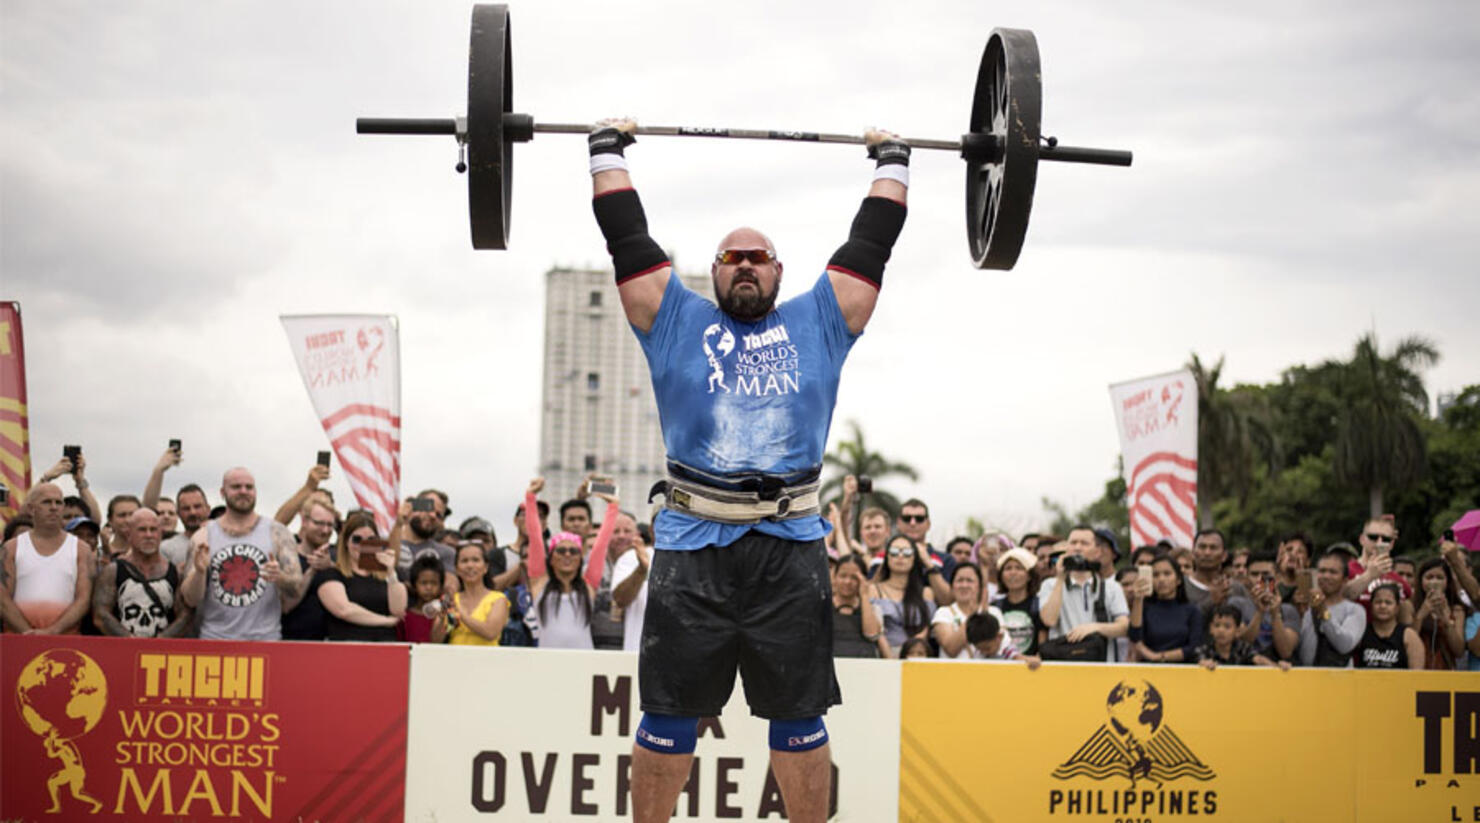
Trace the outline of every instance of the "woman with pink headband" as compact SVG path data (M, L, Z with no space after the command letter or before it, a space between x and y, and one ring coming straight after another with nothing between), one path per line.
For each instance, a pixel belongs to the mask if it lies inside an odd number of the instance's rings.
M579 535L564 531L552 535L547 545L541 539L542 533L535 496L544 488L544 477L532 479L525 495L524 507L527 533L530 537L527 567L532 606L526 618L538 640L538 646L546 648L592 649L591 622L592 606L605 566L606 550L619 513L618 498L599 492L593 495L607 501L607 509L582 573L583 540Z

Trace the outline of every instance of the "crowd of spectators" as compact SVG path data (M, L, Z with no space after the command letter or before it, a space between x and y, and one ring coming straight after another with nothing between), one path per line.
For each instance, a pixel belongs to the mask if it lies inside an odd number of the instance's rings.
M449 495L431 488L405 500L387 530L370 511L340 508L324 485L331 470L314 465L302 486L269 517L258 511L255 478L246 467L225 471L216 508L199 485L185 485L171 498L162 495L164 475L182 459L178 448L163 453L140 496L116 495L102 508L88 489L85 456L66 457L42 475L18 515L5 524L0 616L7 632L260 640L390 641L635 651L639 647L652 551L651 523L623 510L613 488L588 481L558 507L555 525L538 477L511 504L511 540L500 544L493 521L475 514L452 529ZM1278 536L1271 551L1232 548L1218 529L1199 530L1188 547L1165 542L1124 551L1113 531L1082 525L1057 535L954 537L940 549L931 544L929 507L918 498L904 501L896 518L880 508L860 508L857 481L847 477L841 500L830 505L834 651L836 657L1016 660L1035 668L1044 660L1095 662L1480 670L1480 587L1464 547L1446 539L1421 563L1397 551L1399 534L1388 516L1363 521L1352 542L1321 548L1300 530ZM605 503L598 520L589 501Z

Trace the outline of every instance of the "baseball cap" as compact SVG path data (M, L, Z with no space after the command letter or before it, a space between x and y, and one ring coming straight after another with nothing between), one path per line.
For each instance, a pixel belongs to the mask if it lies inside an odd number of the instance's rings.
M95 531L100 531L99 525L89 517L83 516L78 516L69 520L64 526L64 530L70 533L81 527L89 526Z
M459 527L459 536L466 539L477 533L481 533L492 535L494 531L492 524L487 520L481 517L475 516L466 519Z
M1326 547L1326 552L1340 552L1348 555L1353 559L1357 559L1359 555L1358 551L1349 542L1338 542Z
M1107 528L1099 528L1093 530L1096 537L1108 543L1117 561L1122 555L1118 545L1118 541L1113 531Z

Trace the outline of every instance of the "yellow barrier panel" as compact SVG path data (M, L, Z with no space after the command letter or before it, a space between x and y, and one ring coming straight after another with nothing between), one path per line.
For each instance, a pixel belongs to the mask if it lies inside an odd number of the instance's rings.
M1047 665L1034 672L1022 665L911 661L902 667L900 821L1161 821L1214 818L1236 821L1480 821L1480 678L1464 673L1292 670L1223 667L1213 672L1190 666Z

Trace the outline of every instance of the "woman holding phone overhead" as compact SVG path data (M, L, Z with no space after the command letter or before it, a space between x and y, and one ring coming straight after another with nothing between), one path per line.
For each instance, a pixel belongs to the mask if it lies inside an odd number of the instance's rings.
M395 558L399 547L399 530L393 530L390 541L379 537L373 517L368 512L356 511L347 516L340 535L336 565L321 572L325 579L317 588L317 595L328 613L326 625L328 640L371 642L395 642L396 627L404 615L407 601L407 590L394 573Z
M539 646L545 648L594 649L591 631L593 604L605 566L606 551L620 511L617 496L593 485L591 494L608 502L600 529L592 545L583 570L583 540L581 536L563 531L551 536L547 545L542 539L536 497L544 485L543 477L533 479L526 491L524 505L527 532L530 538L527 567L532 605L526 618L538 634Z

